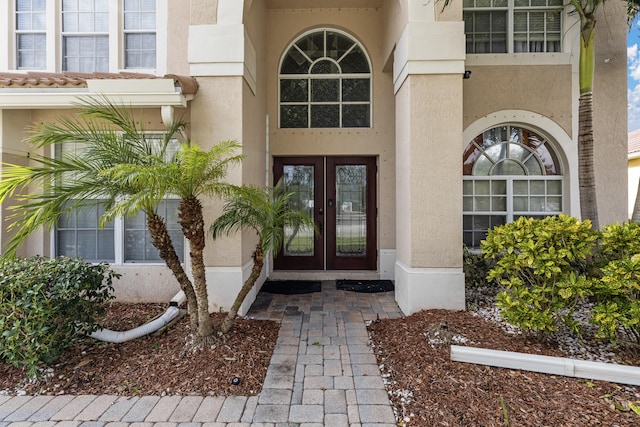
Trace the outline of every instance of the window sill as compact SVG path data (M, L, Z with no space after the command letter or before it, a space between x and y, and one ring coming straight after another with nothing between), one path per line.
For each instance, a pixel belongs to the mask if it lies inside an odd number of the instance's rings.
M529 66L534 65L570 65L572 57L569 53L558 52L554 53L515 53L493 54L466 54L465 66L486 66L505 65L520 66L525 65Z

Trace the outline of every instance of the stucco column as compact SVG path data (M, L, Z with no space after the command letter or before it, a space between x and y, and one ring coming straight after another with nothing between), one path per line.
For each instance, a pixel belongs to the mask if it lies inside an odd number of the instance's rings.
M190 74L196 77L199 84L198 95L191 103L191 136L193 141L207 150L220 141L233 140L243 143L243 124L246 107L244 99L245 86L255 87L255 50L246 35L243 19L244 2L237 0L191 0L191 24L189 28L188 53ZM210 311L225 311L229 309L251 269L251 260L243 257L241 233L234 236L221 238L215 241L208 238L204 252ZM204 198L203 204L206 228L220 215L222 203L216 198ZM243 184L242 164L228 171L227 181L234 184ZM238 314L245 314L256 295L248 295Z
M460 147L463 133L463 102L462 84L464 68L464 35L462 22L424 22L410 22L397 46L394 58L394 84L396 92L396 200L397 256L395 272L397 302L406 314L429 308L464 309L464 276L462 270L462 170Z

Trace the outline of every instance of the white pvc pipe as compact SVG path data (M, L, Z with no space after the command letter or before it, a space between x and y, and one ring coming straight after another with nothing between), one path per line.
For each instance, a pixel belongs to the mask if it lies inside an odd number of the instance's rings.
M182 290L171 299L170 305L164 313L153 320L133 329L125 331L115 331L107 329L100 329L88 335L95 339L106 342L115 343L122 343L128 341L153 333L166 325L175 319L179 315L180 311L178 307L185 302L186 296Z
M595 380L600 380L623 384L640 385L640 368L638 367L557 357L503 351L461 346L451 345L451 361L471 363L504 368L514 369Z

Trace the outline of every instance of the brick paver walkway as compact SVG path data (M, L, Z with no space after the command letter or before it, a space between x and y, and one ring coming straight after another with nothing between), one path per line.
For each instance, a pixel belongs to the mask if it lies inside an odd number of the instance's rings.
M260 301L264 307L260 310L252 309L248 315L258 318L267 318L283 322L261 394L250 397L149 396L139 397L99 396L0 396L0 427L258 427L311 426L395 427L395 418L376 361L368 341L365 321L403 315L394 301L393 292L372 294L337 291L333 280L322 283L322 292L302 295L275 295L268 301Z

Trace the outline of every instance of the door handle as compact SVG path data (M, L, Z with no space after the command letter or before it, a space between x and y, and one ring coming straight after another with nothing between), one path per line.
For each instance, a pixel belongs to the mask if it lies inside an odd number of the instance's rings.
M323 222L319 222L318 225L319 232L322 233L323 231Z
M323 208L319 208L318 213L319 215L323 215L324 211L323 212Z

